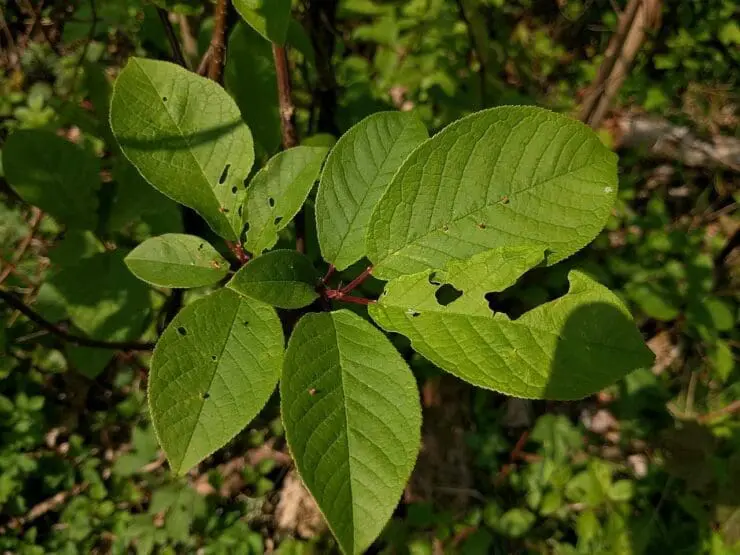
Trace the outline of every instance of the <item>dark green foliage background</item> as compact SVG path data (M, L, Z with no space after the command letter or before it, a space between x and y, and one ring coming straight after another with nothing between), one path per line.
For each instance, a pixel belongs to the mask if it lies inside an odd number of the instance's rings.
M511 426L511 403L493 393L463 388L465 472L470 476L462 505L453 509L440 492L403 504L376 545L381 553L565 553L737 553L740 536L740 419L722 410L738 400L738 295L740 260L724 247L738 228L739 173L651 160L642 151L620 151L620 193L608 226L591 246L549 272L535 272L495 300L510 313L519 313L563 292L568 269L579 267L618 293L629 305L644 336L657 352L661 371L640 370L597 396L577 403L533 402L523 428ZM276 528L274 510L289 469L284 459L285 445L275 397L250 427L184 479L176 478L165 468L149 423L144 399L147 357L63 345L6 306L0 304L0 551L16 553L264 553L328 553L335 548L327 534L306 539ZM311 47L308 2L294 1L295 23L288 30L300 136L339 132L380 109L414 109L433 133L474 109L505 104L535 104L572 114L596 72L624 2L603 0L481 0L476 2L437 0L340 0L329 37L335 46L330 77ZM24 257L13 261L15 248L29 232L29 210L0 179L0 257L16 267L1 286L27 297L50 322L65 322L72 316L57 286L78 263L114 249L127 252L145 238L168 232L211 233L203 223L149 187L120 157L107 125L109 82L131 54L169 60L170 51L153 3L136 0L86 2L45 2L40 15L58 52L31 22L23 1L0 0L5 25L17 40L0 58L0 149L14 129L40 129L63 135L100 160L103 168L95 232L69 231L47 215ZM739 136L737 90L740 79L740 7L735 0L665 1L660 30L650 35L619 93L616 110L637 109L690 127L698 134ZM229 49L254 56L241 74L237 57L226 60L225 81L252 129L261 163L277 150L279 127L270 52L241 24L232 33ZM210 39L212 4L204 0L154 2L190 20L199 59ZM173 300L153 292L149 309L134 306L142 340L156 340ZM268 454L238 470L240 489L221 497L224 464L246 452ZM421 383L433 381L440 373L398 341ZM521 455L504 471L523 429L530 430ZM31 509L61 494L57 503L26 522ZM482 17L466 22L463 5L475 5ZM292 227L284 229L278 246L293 245ZM238 79L243 74L259 76L252 91ZM377 295L377 281L362 284L366 296ZM482 29L484 43L471 50L471 37ZM116 283L100 289L115 303ZM317 246L309 234L308 255L318 259ZM195 289L184 294L185 304L205 293ZM359 265L346 271L347 281L362 269ZM337 103L325 92L330 83Z

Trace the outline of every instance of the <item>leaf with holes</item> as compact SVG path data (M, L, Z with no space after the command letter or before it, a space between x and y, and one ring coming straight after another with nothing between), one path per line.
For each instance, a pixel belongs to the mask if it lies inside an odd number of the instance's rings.
M365 256L365 237L372 212L390 182L393 175L408 155L429 136L422 122L411 113L393 112L381 112L368 117L357 124L341 137L330 153L321 176L316 202L316 222L319 241L323 257L341 271Z
M316 289L320 276L308 258L303 254L290 250L274 250L250 261L239 270L230 281L227 286L241 295L261 301L280 308L289 309L297 309L311 304L318 296Z
M270 159L267 163L252 179L248 186L244 214L244 220L248 225L245 247L257 257L265 250L275 245L278 239L278 232L287 226L295 216L305 201L319 173L328 149L323 147L313 147L299 146L282 152Z
M222 279L229 272L229 264L211 245L199 237L185 234L167 234L148 239L137 247L124 259L130 271L140 279L156 286L172 288L189 288L210 285Z
M537 107L500 107L475 113L452 124L416 149L405 161L394 177L372 214L367 236L367 256L375 265L374 276L384 279L442 267L451 259L464 259L492 248L528 244L540 245L549 250L547 263L552 264L569 256L588 244L604 226L616 196L617 186L617 156L601 143L597 135L582 123Z
M224 74L225 87L233 96L245 121L253 134L258 157L261 159L275 152L281 143L279 106L277 92L277 79L271 47L256 31L243 22L239 22L234 28L229 37Z
M501 291L512 285L520 275L543 260L542 247L505 247L479 254L464 262L451 261L443 271L435 272L429 270L396 278L388 283L380 300L369 308L370 315L385 331L400 333L408 337L414 349L437 366L475 385L516 397L564 400L578 399L595 392L628 374L632 370L649 365L653 358L625 307L613 293L584 274L573 270L569 275L570 289L565 296L540 306L512 321L506 314L491 312L484 294ZM442 284L447 284L462 292L462 296L444 306L436 299Z
M342 310L333 313L308 314L300 320L289 341L281 383L281 411L290 448L302 479L316 500L343 551L348 554L361 553L371 544L391 516L413 467L419 450L421 417L419 398L414 378L406 364L387 338L369 323L351 312Z
M267 40L280 45L285 43L287 33L290 20L291 0L234 0L234 6L245 21L255 30Z
M197 300L178 313L159 339L152 358L148 392L150 411L156 433L174 472L181 474L229 441L253 419L262 408L275 388L282 364L284 339L281 324L274 309L266 304L243 297L228 289L223 288L208 296Z
M18 130L10 135L2 151L2 160L5 177L13 190L25 201L40 208L62 223L76 229L94 229L97 223L97 192L100 185L100 162L94 155L74 144L52 133L38 130Z
M116 81L111 103L110 120L114 135L125 155L149 183L166 195L198 212L219 235L231 240L239 240L242 228L242 219L239 211L244 199L244 182L255 160L252 136L232 98L217 84L171 63L132 57Z

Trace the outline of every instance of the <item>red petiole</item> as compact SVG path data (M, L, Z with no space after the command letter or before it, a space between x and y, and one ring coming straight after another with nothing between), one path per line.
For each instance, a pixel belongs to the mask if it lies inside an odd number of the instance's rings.
M375 300L349 295L352 291L364 281L371 274L373 267L369 266L358 276L345 286L335 289L325 289L324 294L326 299L352 303L357 304L368 305L376 302ZM324 286L330 276L334 273L335 269L332 264L321 282Z

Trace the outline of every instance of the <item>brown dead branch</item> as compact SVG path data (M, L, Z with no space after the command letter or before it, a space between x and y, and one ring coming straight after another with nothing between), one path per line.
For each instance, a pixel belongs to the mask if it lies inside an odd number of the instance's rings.
M581 108L580 120L597 129L612 103L627 74L628 70L642 45L648 30L659 28L661 7L661 0L631 0L622 13L617 31L610 41L596 79L589 88Z

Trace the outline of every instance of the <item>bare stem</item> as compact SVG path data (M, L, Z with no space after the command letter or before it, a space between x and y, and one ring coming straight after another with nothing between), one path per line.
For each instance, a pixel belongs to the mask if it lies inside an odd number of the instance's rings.
M285 149L292 148L298 144L298 138L294 122L295 110L291 93L291 84L286 51L285 46L273 43L272 48L277 77L279 107L280 111L282 139L282 144Z
M295 109L292 99L290 76L286 50L285 46L273 43L272 47L277 79L282 142L283 149L288 149L298 145L298 137L295 124ZM302 209L296 214L294 221L296 236L296 250L301 253L305 253L305 215Z
M228 7L228 0L217 0L215 11L215 22L210 46L211 56L208 72L208 77L217 82L221 82L223 64L225 55L225 45L224 40L226 24L226 19Z
M362 273L341 289L341 293L345 294L350 292L354 290L358 286L370 275L373 269L372 265L366 268Z
M244 249L243 245L237 242L227 241L226 240L226 244L231 251L242 265L249 261L249 256Z

